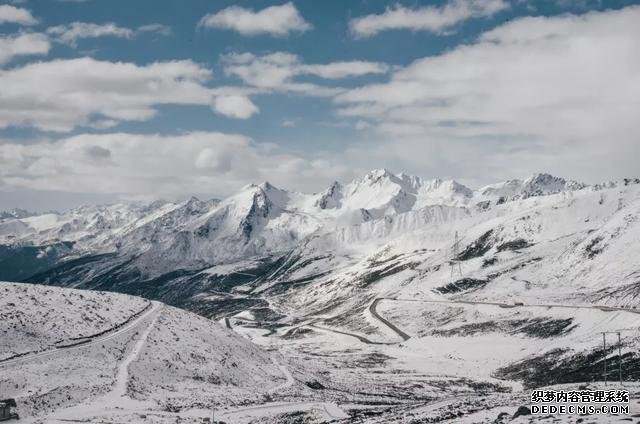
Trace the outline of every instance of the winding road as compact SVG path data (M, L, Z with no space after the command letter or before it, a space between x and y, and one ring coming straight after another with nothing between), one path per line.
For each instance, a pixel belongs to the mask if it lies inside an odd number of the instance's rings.
M377 307L381 301L414 302L459 305L487 305L496 306L504 308L554 308L585 309L598 310L606 312L619 311L640 314L640 309L617 307L602 305L573 305L551 304L518 304L502 302L476 301L465 301L417 299L409 299L393 297L380 297L375 299L369 306L369 310L372 316L390 329L402 339L402 341L394 341L384 342L374 341L362 335L317 325L315 323L306 325L307 327L349 336L353 337L366 344L377 345L389 345L401 343L410 339L412 337L397 326L379 314L377 310Z
M619 311L640 314L640 309L619 307L603 305L576 305L554 304L534 304L530 303L524 304L518 304L502 302L476 301L466 301L462 300L458 301L444 300L414 299L392 298L379 298L375 300L385 300L396 301L429 303L450 304L473 305L487 305L498 306L504 308L555 308L578 309L585 309L598 310L606 312Z
M355 338L362 342L362 343L374 345L385 345L394 344L398 342L379 342L371 340L361 335L349 332L334 329L326 327L319 326L315 324L309 324L305 327L309 327L323 331L350 336Z
M372 315L384 324L399 336L404 340L402 341L406 341L411 338L409 335L400 329L395 325L383 317L378 313L376 309L379 302L386 298L376 298L369 307L369 310Z

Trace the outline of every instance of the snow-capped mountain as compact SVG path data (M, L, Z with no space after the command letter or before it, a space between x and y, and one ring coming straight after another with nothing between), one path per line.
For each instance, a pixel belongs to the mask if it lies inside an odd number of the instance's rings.
M51 213L32 215L28 213L5 212L0 220L0 244L22 243L41 245L64 241L77 243L77 248L103 252L113 251L134 246L138 251L167 243L166 238L187 237L189 245L193 244L195 257L199 257L198 246L203 242L215 242L226 245L221 251L207 249L211 260L226 259L270 252L279 249L285 250L303 238L321 229L341 227L417 210L433 205L467 207L472 206L480 200L536 196L582 189L586 185L543 174L535 175L523 181L513 180L485 187L476 192L452 180L426 180L404 174L394 174L385 169L373 171L347 184L335 182L322 192L313 194L296 193L275 187L267 182L257 185L248 185L227 199L204 201L194 198L181 203L155 202L148 204L121 204L102 206L83 206L64 213Z
M19 219L26 218L30 216L36 215L38 214L34 213L27 211L28 210L18 208L14 208L6 211L0 211L0 219Z
M344 186L337 183L332 184L325 192L321 193L315 204L322 209L331 209L339 211L347 211L362 210L366 211L366 220L378 218L387 215L397 214L419 209L429 205L459 206L468 204L473 196L472 190L452 180L423 180L417 177L404 174L396 175L385 169L373 171L358 179Z
M439 216L463 216L478 206L518 199L584 189L586 185L543 174L535 175L523 181L511 180L474 191L455 181L437 179L429 180L379 169L346 184L335 182L321 193L307 194L289 191L275 187L267 182L258 185L250 184L226 199L205 201L195 198L179 203L161 202L80 207L61 214L53 213L23 217L11 217L0 220L0 245L25 247L32 250L23 260L26 265L32 260L34 272L40 272L51 264L88 256L110 255L126 265L129 271L145 279L158 277L177 269L193 270L254 257L284 254L307 242L308 237L348 241L376 239L382 235L399 234L416 230L437 220ZM28 273L21 268L19 274L5 273L4 278L26 278ZM42 258L48 258L46 266L42 266Z
M504 200L508 199L523 198L534 196L539 196L557 193L565 191L571 191L580 190L586 187L585 184L571 180L567 180L547 174L535 174L524 180L510 180L503 182L486 186L478 190L478 195L492 199L500 198Z

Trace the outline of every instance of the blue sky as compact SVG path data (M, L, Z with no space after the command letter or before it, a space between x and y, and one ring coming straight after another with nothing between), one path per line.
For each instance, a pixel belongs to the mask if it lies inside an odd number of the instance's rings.
M625 176L638 168L628 157L637 152L639 130L632 115L638 60L637 1L465 0L395 2L365 1L215 1L101 0L70 1L30 0L0 4L0 96L0 161L0 207L61 208L83 202L162 197L179 198L192 194L223 197L248 182L266 179L282 186L309 191L320 190L334 179L347 180L371 168L386 167L427 177L455 178L474 186L543 171L592 182ZM136 157L147 164L137 167Z

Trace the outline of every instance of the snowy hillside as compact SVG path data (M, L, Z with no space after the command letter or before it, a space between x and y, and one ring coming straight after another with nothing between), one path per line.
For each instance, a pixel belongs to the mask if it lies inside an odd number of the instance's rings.
M0 361L49 350L56 347L74 344L126 324L131 319L146 311L152 303L140 298L117 295L100 292L65 290L40 286L17 284L1 284L0 289L0 314L1 330L4 343L0 347Z
M53 422L66 416L83 417L92 421L97 417L109 417L133 411L146 411L151 414L172 410L207 408L214 403L228 405L263 400L264 396L274 398L288 391L302 396L280 356L266 352L229 330L207 319L161 304L123 295L6 283L0 283L2 316L0 323L2 346L0 394L17 399L20 415L28 421ZM116 411L126 405L131 411Z

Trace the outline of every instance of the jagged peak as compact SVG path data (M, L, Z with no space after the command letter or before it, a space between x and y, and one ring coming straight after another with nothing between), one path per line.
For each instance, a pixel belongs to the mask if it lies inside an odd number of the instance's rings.
M584 188L588 185L572 180L567 180L563 178L552 175L548 173L536 173L523 181L523 189L526 191L530 190L539 191L546 193L550 193L568 190L576 190Z
M240 190L240 192L261 190L265 192L277 191L282 192L286 192L286 190L277 187L272 184L268 181L264 181L258 184L254 183L250 183L244 186Z
M200 203L201 201L200 199L195 196L192 195L190 198L183 202L186 205Z
M342 184L339 182L335 180L334 180L330 185L327 190L330 191L335 190L337 189L342 188Z
M531 184L551 184L556 183L563 184L567 181L564 178L555 176L548 173L535 173L524 180L524 185Z
M276 187L268 181L264 181L258 185L258 187L265 191L278 190L282 190Z
M370 171L361 177L353 181L352 184L367 184L369 185L378 183L385 180L395 182L399 182L400 180L393 172L386 168L380 168L378 169L374 169Z
M386 168L377 168L379 169L374 169L368 172L364 177L367 178L372 178L389 177L394 176L393 172Z
M338 181L334 181L329 187L319 194L318 198L313 204L321 209L327 209L339 207L340 203L341 192L343 187Z

